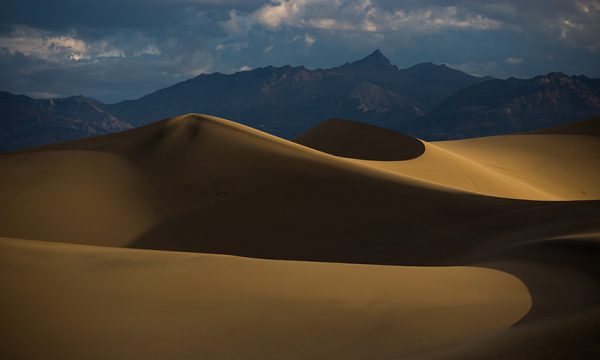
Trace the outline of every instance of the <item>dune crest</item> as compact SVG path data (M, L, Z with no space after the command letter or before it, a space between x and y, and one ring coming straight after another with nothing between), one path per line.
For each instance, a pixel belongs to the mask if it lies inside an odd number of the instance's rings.
M339 119L330 119L321 123L316 127L300 135L294 142L314 149L337 156L368 160L390 161L395 160L408 160L421 156L425 150L423 142L418 139L390 130L352 121Z
M340 120L329 120L301 135L297 142L312 148L335 155L352 158L365 165L454 189L490 196L531 200L591 200L600 199L600 163L597 159L600 155L600 141L597 137L598 119L593 119L553 129L542 130L535 136L527 134L507 136L498 136L473 139L427 143L399 133L369 125ZM420 147L414 144L419 141Z
M46 333L57 332L44 346L58 352L73 348L70 335L89 348L96 348L100 339L128 346L137 354L151 341L159 353L178 344L177 349L214 358L239 358L239 354L223 350L238 347L250 353L271 347L274 333L283 335L276 340L289 348L271 349L273 358L301 357L331 358L350 343L354 354L371 354L376 347L386 356L421 355L465 340L508 333L524 339L530 332L506 330L510 325L545 329L550 320L564 316L569 324L600 305L598 266L600 223L599 137L568 134L527 134L430 143L385 131L385 147L371 148L382 130L339 120L311 133L309 144L332 154L289 141L226 120L204 115L189 114L120 133L0 155L0 237L13 238L1 240L0 273L5 305L29 303L31 312L9 312L22 335L45 319ZM67 301L76 315L60 327L55 327L62 301ZM115 333L107 321L124 317L127 331L145 335L132 338L125 333ZM350 135L349 141L339 140L329 145L321 132ZM243 256L268 260L174 253L166 250ZM95 299L100 312L91 314L86 302ZM217 332L199 326L195 318L210 322ZM461 353L496 344L483 341ZM61 288L68 297L43 296ZM507 352L517 357L528 349L516 347ZM363 143L353 151L351 144L362 136ZM322 332L315 330L323 319L329 319ZM398 152L381 161L385 149ZM87 292L75 292L93 278ZM424 341L403 336L411 332ZM80 323L89 315L92 323ZM351 288L360 284L360 294Z

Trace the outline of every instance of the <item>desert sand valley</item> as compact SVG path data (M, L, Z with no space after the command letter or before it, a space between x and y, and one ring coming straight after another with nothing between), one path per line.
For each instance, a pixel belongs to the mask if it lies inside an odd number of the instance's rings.
M345 120L327 120L291 142L225 119L190 113L119 133L0 154L0 309L1 359L388 359L587 359L600 355L600 126L599 118L535 132L430 143L389 130Z

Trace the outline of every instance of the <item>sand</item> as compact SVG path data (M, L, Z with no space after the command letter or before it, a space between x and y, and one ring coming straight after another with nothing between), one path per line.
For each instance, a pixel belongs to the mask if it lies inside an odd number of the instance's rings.
M19 239L0 239L2 298L2 352L5 358L43 358L49 354L57 358L135 358L220 359L243 358L270 359L341 358L345 359L394 358L463 341L479 334L505 330L524 315L530 307L529 293L521 281L503 272L475 267L408 267L340 264L248 259L230 256L148 251L30 241ZM24 339L35 339L35 346L27 346Z
M330 121L291 142L226 120L202 115L185 115L121 133L0 155L0 262L0 288L6 295L1 309L11 320L2 322L5 355L22 352L24 358L153 357L229 359L248 358L400 358L407 357L488 358L499 345L506 356L531 356L526 338L544 345L565 323L570 332L591 336L576 325L583 315L600 305L600 270L596 264L600 251L600 139L594 131L597 120L539 133L428 143L383 129L340 120ZM565 347L576 347L581 355L595 348L593 342L576 343L577 336L565 337ZM585 327L600 325L600 317L591 318ZM553 346L539 346L539 359ZM38 347L23 346L34 337Z

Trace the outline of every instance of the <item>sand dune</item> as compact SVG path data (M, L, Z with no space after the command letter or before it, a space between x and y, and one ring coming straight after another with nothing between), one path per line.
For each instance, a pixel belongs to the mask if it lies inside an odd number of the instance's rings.
M597 136L583 135L548 134L544 135L519 135L505 136L436 143L441 148L471 159L502 175L510 177L520 182L553 195L550 199L565 200L587 200L600 199L600 140Z
M298 139L299 143L331 154L359 159L362 164L456 189L492 196L533 200L580 200L600 199L600 160L600 143L597 133L599 120L591 120L555 129L547 129L536 135L528 134L488 137L476 139L427 143L388 130L344 120L330 120L309 131ZM404 153L403 157L394 153Z
M478 335L507 329L528 311L530 304L529 292L518 279L500 271L470 267L435 268L337 264L247 259L229 256L146 251L35 242L19 239L0 239L2 269L0 281L3 285L1 334L4 342L2 352L5 358L42 358L50 354L57 358L105 359L110 358L195 358L226 359L245 358L278 359L332 358L355 359L375 358L390 359L452 344ZM37 339L35 346L22 346L25 338Z
M425 146L423 142L415 138L397 132L363 123L339 119L330 119L302 134L294 142L327 153L338 156L358 159L387 161L398 160L408 160L421 156L425 151Z
M502 340L532 336L521 327L544 329L551 318L574 319L600 305L598 256L600 227L600 139L592 130L598 120L540 133L429 143L389 131L342 120L331 121L303 135L296 144L226 120L200 115L186 115L122 133L0 155L0 236L13 239L2 240L2 287L14 295L6 301L6 310L23 302L36 311L29 314L11 310L20 329L11 339L18 344L26 328L44 318L44 331L57 333L46 344L49 353L58 354L75 344L66 342L90 309L78 303L96 300L102 312L93 315L80 341L87 346L103 341L130 349L133 357L142 357L143 344L153 342L158 353L177 343L181 358L205 352L209 358L239 358L241 348L245 358L260 358L259 352L273 357L346 358L369 358L374 348L382 348L379 358L442 353L474 356L497 346L486 335ZM141 334L133 339L122 333L108 334L109 322L127 313L126 330ZM73 317L60 327L51 316L60 305L75 309ZM174 253L166 250L235 255L279 261ZM67 295L41 302L53 283ZM516 356L528 351L526 346L505 350ZM88 281L91 290L80 295L75 289ZM207 310L216 307L228 316L217 316ZM498 323L494 307L507 316ZM458 268L406 267L413 266L463 266ZM334 265L289 260L347 263ZM153 312L165 312L154 320L147 317ZM154 249L158 252L107 247ZM274 341L283 347L268 351ZM155 327L162 322L170 332ZM435 290L449 295L433 296ZM238 302L217 302L235 298ZM468 339L463 345L449 346Z

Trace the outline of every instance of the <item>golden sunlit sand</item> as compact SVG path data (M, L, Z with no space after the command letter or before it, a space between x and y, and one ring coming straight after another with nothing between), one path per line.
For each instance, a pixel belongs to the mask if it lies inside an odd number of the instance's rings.
M3 328L4 354L11 358L22 356L42 358L51 353L57 357L114 358L234 358L303 359L307 357L357 359L372 357L385 358L416 353L461 341L485 333L507 329L527 312L531 301L526 287L516 278L500 271L471 267L406 267L261 260L227 256L134 250L28 241L20 239L0 239L3 269L1 281L6 285L2 301L4 325L13 324ZM29 337L37 339L34 347L23 347L23 340Z
M3 358L100 358L317 359L478 358L508 357L537 358L547 352L561 357L554 340L559 333L586 340L598 328L600 227L600 141L595 120L543 132L430 143L382 129L343 120L328 121L292 142L220 118L191 114L120 133L0 155L0 280L2 321ZM585 341L576 350L579 355L594 352L594 341ZM525 344L532 341L537 345L535 355Z

